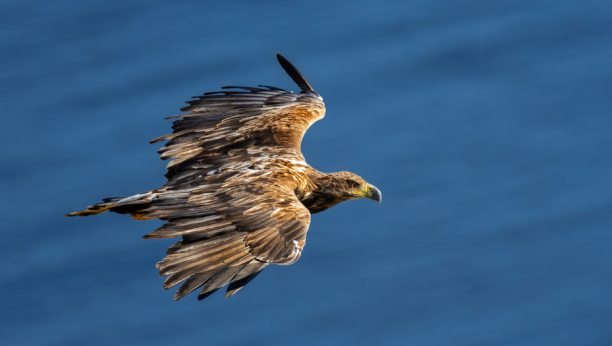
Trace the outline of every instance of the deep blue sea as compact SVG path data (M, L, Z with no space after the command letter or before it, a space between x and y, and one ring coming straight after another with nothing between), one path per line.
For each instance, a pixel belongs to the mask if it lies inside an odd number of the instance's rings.
M0 1L0 89L2 149L0 155L1 274L0 279L0 345L467 345L612 345L612 2L603 0L397 1L60 1ZM270 267L230 300L219 292L200 302L194 294L174 303L174 290L164 292L155 264L175 240L141 240L163 221L136 221L124 215L107 213L87 218L64 218L64 214L84 208L106 197L127 196L159 187L164 183L165 164L148 141L170 132L171 119L190 97L228 85L270 85L300 91L275 60L278 51L296 65L326 102L327 116L310 128L301 146L308 163L322 172L351 171L380 188L385 198L380 206L369 200L349 201L313 217L305 250L296 265Z

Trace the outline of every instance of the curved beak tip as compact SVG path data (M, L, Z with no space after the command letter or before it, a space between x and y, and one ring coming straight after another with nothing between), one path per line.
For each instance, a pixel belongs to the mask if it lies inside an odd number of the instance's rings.
M378 202L378 204L379 206L382 200L382 195L379 189L374 186L370 185L371 187L370 191L368 193L368 198L369 198Z

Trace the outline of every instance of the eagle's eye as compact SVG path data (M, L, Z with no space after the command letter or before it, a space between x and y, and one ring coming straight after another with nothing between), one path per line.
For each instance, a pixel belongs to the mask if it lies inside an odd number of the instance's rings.
M352 181L347 181L348 185L350 188L354 188L358 186L358 184L356 182Z

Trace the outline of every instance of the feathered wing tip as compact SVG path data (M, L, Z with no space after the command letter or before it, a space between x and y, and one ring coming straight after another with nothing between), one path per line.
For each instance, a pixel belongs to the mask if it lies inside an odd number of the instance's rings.
M251 263L245 266L232 280L227 289L226 294L226 298L228 298L235 294L254 278L270 264L266 262L261 262L256 260Z
M70 213L65 215L66 217L85 216L96 215L104 212L111 209L113 200L116 199L122 199L120 198L109 198L107 199L103 199L103 203L99 203L88 207L86 210Z
M302 92L307 92L307 91L315 93L312 87L304 77L297 69L297 68L281 55L277 53L277 58L280 64L287 73L297 85L301 88Z
M110 208L99 208L101 209L93 210L87 210L79 211L67 214L65 214L66 217L85 216L95 215L99 214L108 210Z
M135 195L130 197L121 197L107 198L103 199L103 203L100 203L89 206L86 210L79 211L67 214L66 217L85 216L96 215L107 211L111 211L123 214L129 213L134 218L138 220L145 220L150 219L139 212L141 209L149 205L149 201L145 199L145 198L152 193L148 193Z
M193 274L187 279L175 294L174 300L179 300L200 287L202 288L198 296L198 301L206 298L221 288L229 283L226 294L227 299L236 293L267 267L269 263L254 260L249 263L244 265L225 267L218 271L211 271ZM181 282L186 278L182 277L168 285L164 285L165 290Z

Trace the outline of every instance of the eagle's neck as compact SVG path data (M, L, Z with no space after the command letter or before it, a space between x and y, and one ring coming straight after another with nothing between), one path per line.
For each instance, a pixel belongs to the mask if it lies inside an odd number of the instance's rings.
M296 194L301 203L313 214L323 211L347 200L343 195L337 192L337 183L335 177L331 174L324 173L313 170L307 175L308 184L301 188L296 189Z

